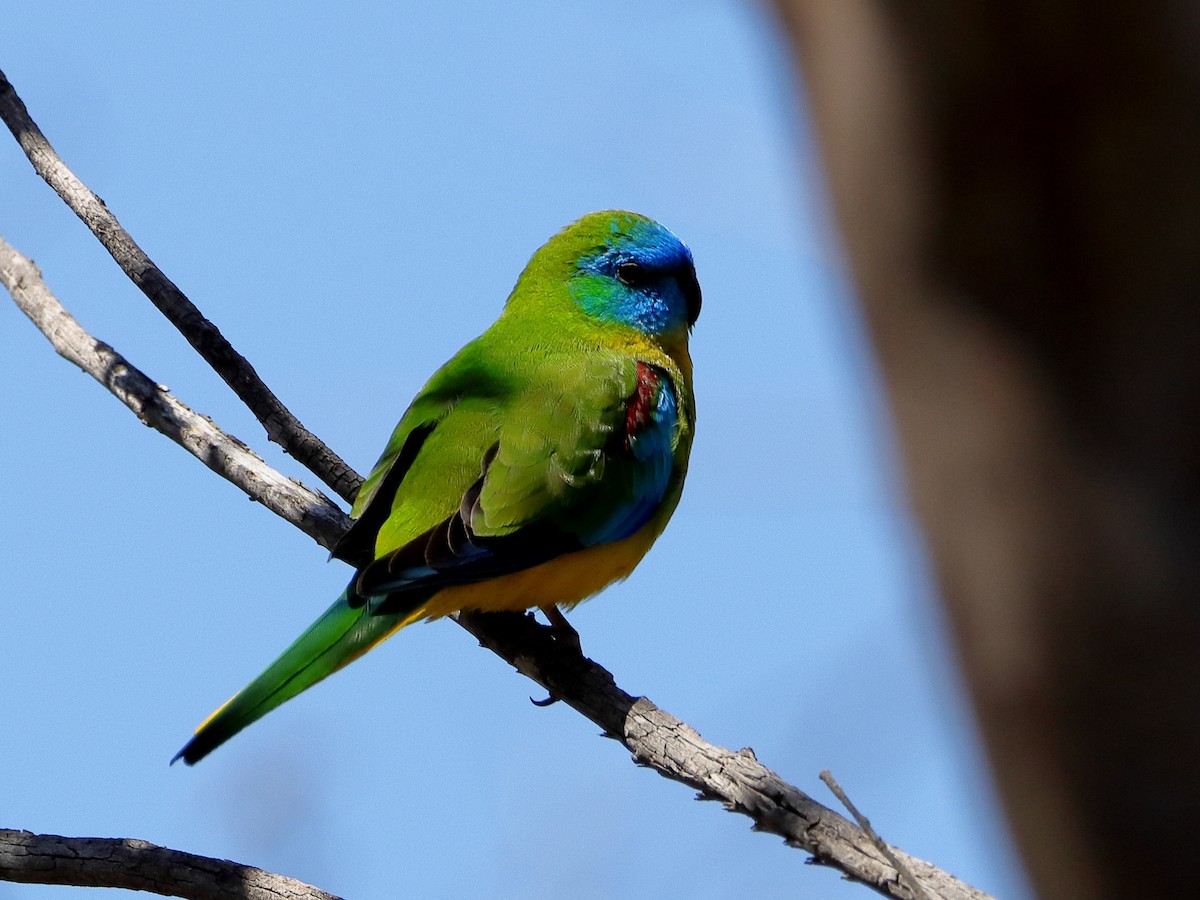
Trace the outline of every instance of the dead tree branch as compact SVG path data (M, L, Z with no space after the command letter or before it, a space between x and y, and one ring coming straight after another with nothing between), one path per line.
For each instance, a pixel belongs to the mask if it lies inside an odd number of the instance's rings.
M0 71L0 115L39 174L83 221L126 274L224 380L265 427L267 435L344 499L352 500L361 482L350 467L297 419L268 388L251 365L144 252L123 227L101 199L66 166L32 118L2 71Z
M631 751L635 762L699 790L701 799L720 800L726 808L752 818L755 829L782 836L789 845L808 851L817 863L829 866L889 897L912 898L911 889L860 828L784 781L757 761L751 750L731 751L704 741L694 729L644 699L623 692L606 669L576 653L565 652L531 616L462 613L458 623L514 667L591 720ZM32 263L6 244L0 244L0 280L60 354L90 373L147 422L171 437L225 478L326 547L348 526L347 518L326 498L275 472L240 443L180 403L109 347L89 336L53 297ZM929 863L893 850L920 882L928 896L940 900L986 900L987 896ZM0 87L0 116L22 105L6 81ZM341 482L359 484L361 478L347 467ZM195 318L176 323L183 331L194 326ZM222 372L228 382L235 377L228 369ZM24 132L10 124L19 139ZM279 438L290 451L285 434ZM56 168L66 169L55 156Z
M483 645L596 724L631 751L635 762L699 790L702 799L720 800L726 808L752 818L755 829L783 837L788 844L811 853L815 861L834 868L888 896L908 898L913 894L863 830L786 782L758 762L750 750L731 751L704 741L694 729L642 698L633 697L620 689L609 671L576 653L566 653L530 615L461 613L457 621ZM236 440L179 402L109 347L89 336L52 295L32 263L0 239L0 280L60 354L94 376L145 421L171 437L208 466L325 547L348 526L349 520L326 498L275 472ZM987 896L926 862L893 850L918 876L930 897L946 900L984 900Z
M329 499L270 468L241 441L218 428L211 420L194 412L117 353L112 347L88 334L49 290L35 265L0 237L0 279L19 307L48 338L57 352L99 382L134 412L142 422L164 434L249 495L329 549L348 526L350 520Z
M906 881L908 885L913 891L916 900L929 900L928 896L915 876L908 868L902 860L898 858L891 847L882 840L865 815L860 812L829 770L825 770L820 773L820 778L843 805L877 848Z
M193 900L340 900L336 896L289 877L228 861L203 857L134 839L87 838L40 835L25 831L0 829L0 880L26 883L130 889Z

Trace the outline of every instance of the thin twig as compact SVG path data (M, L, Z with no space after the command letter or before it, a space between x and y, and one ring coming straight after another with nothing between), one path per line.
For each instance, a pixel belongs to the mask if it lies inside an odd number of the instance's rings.
M142 250L100 198L66 166L29 114L23 102L0 70L0 116L11 131L36 171L83 221L126 274L224 380L263 425L268 436L345 500L352 500L361 482L355 472L316 436L307 430L269 389L252 366Z
M129 889L194 900L340 900L336 896L292 878L226 860L203 857L134 839L87 838L40 834L0 828L0 880L27 883Z
M882 856L865 832L763 767L749 749L733 752L704 741L694 729L644 699L623 692L606 669L576 653L567 652L531 616L463 612L456 619L485 646L625 745L637 763L699 790L701 799L718 799L728 809L752 818L755 829L782 836L788 844L811 853L815 861L829 866L887 896L911 897L909 890L900 884L895 865ZM328 548L330 533L343 531L349 520L326 499L281 476L250 453L239 467L211 465L210 460L224 455L221 442L226 436L206 418L210 431L200 429L184 447L266 506ZM54 314L29 314L60 354L78 364L76 345L99 347L133 371L113 350L91 338L53 298L33 264L6 244L0 243L0 278L24 310L33 297L44 307L53 300ZM934 900L987 900L987 896L927 862L894 851L920 879ZM110 391L126 380L97 377ZM136 376L152 385L152 396L169 397L138 371ZM328 505L328 519L315 513L320 504Z
M877 833L865 815L861 813L851 801L844 790L828 770L823 770L820 774L821 779L850 813L875 846L888 860L908 884L916 900L931 900L920 882L899 858L896 853Z

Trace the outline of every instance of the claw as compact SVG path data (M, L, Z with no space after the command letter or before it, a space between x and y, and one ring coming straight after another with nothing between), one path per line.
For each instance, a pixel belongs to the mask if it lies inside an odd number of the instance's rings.
M571 625L556 605L548 605L539 607L549 623L554 641L571 649L577 654L582 655L579 633Z
M560 700L560 698L551 695L543 700L536 700L531 697L530 700L532 704L540 708L544 708L552 705Z

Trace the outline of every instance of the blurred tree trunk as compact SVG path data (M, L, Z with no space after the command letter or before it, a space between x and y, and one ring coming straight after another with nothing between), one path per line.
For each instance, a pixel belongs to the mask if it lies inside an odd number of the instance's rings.
M902 444L912 501L928 538L959 651L1008 815L1035 886L1046 897L1193 896L1194 825L1200 802L1200 266L1200 12L1195 4L1041 0L960 4L930 0L776 0L799 58L853 272L879 353Z

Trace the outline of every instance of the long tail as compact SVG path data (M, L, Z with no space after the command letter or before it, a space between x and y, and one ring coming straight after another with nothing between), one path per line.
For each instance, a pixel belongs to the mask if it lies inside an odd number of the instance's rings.
M333 605L274 662L254 680L202 722L191 739L172 760L172 764L181 758L189 765L193 765L237 733L275 708L354 660L401 628L423 617L427 593L421 592L402 605L383 614L371 611L375 604L362 602L363 598L354 596L349 586Z

